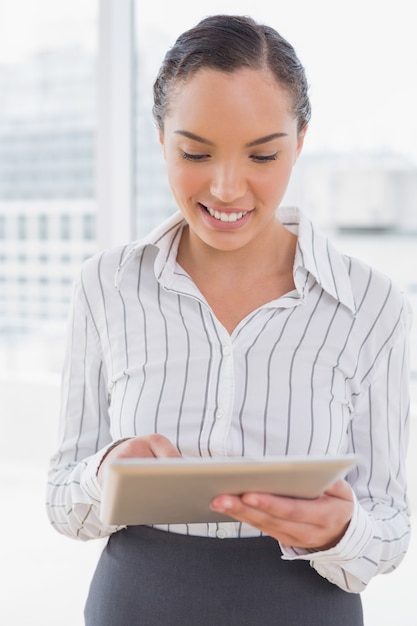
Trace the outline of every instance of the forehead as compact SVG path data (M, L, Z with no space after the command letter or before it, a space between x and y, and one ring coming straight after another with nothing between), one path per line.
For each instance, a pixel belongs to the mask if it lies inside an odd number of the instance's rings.
M292 102L288 91L280 85L270 71L244 68L228 73L212 69L200 70L184 82L177 83L170 95L168 111L165 120L165 130L176 125L189 129L201 125L215 128L241 125L246 128L250 125L258 126L285 125L297 122L292 112Z

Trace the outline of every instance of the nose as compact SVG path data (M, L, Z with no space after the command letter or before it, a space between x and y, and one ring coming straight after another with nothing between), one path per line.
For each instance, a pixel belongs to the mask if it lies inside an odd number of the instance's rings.
M244 171L235 161L227 161L215 165L212 175L210 190L212 195L220 201L224 203L229 203L245 195L247 188L247 183Z

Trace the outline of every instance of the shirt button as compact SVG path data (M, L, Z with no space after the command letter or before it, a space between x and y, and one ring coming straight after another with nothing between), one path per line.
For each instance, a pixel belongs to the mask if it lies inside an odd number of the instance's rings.
M216 537L220 539L222 539L226 538L227 534L227 531L224 529L223 528L219 528L216 532Z
M225 346L223 346L223 355L225 356L229 356L231 353L231 347L227 345Z
M224 410L222 409L217 409L215 415L216 419L222 419L224 415Z

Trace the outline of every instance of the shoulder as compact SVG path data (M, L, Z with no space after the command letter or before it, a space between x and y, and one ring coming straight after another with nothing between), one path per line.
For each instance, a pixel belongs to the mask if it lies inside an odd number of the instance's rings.
M126 244L128 245L119 246L101 251L97 253L88 259L82 264L79 279L80 283L87 289L95 285L100 284L105 285L114 284L119 269L123 264L124 258L125 260L134 244Z
M352 289L356 297L361 299L357 303L358 307L366 301L370 302L372 298L376 296L383 297L390 301L395 300L401 300L403 296L401 289L388 275L381 271L376 267L367 263L360 259L349 255L342 255L348 274Z
M386 274L378 269L357 258L344 255L344 259L349 277L356 308L356 315L358 323L367 320L369 328L377 329L383 327L387 331L391 328L393 333L396 328L400 330L409 329L412 315L410 302L401 287Z

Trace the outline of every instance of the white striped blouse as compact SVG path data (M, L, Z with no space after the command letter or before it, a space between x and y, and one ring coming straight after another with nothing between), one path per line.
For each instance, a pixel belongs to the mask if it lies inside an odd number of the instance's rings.
M161 433L170 438L183 456L235 456L356 454L358 463L347 477L356 497L353 519L343 539L332 549L314 553L281 545L284 559L307 559L320 574L347 591L360 592L375 574L396 568L407 550L410 534L405 469L409 408L408 339L412 311L401 293L388 278L358 260L340 254L301 212L293 208L279 210L278 217L299 238L294 265L295 290L254 310L229 334L216 318L196 285L175 260L184 222L178 213L141 241L106 251L87 261L75 286L67 355L64 367L59 449L51 461L48 485L48 514L53 525L64 534L82 539L103 537L119 530L102 524L99 516L101 494L96 475L98 465L110 443L125 437ZM256 529L239 522L159 526L166 531L217 537L245 537L260 534Z

